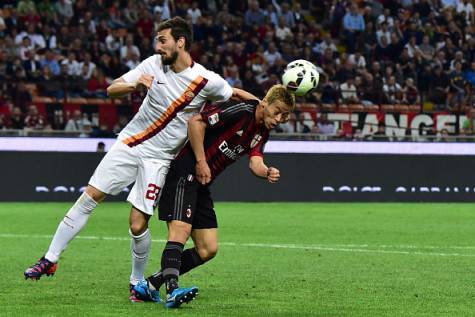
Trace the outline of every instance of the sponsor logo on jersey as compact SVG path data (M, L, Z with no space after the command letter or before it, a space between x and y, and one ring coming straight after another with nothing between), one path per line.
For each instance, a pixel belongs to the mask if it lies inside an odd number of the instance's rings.
M187 91L186 91L184 95L185 95L185 98L187 102L188 102L192 101L195 97L195 93L193 91L189 90Z
M262 137L261 135L257 134L256 134L251 142L250 147L253 148L261 141Z
M210 125L214 125L219 122L219 114L217 113L214 114L208 117L208 120Z
M239 158L239 154L241 154L244 150L244 149L241 145L237 145L234 149L229 148L229 147L226 141L223 141L219 146L220 151L226 156L231 159L233 160L237 160Z

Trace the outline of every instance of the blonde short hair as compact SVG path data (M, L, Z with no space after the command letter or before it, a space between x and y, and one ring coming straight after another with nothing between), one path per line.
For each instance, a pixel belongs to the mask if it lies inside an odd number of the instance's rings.
M289 91L286 87L280 84L279 84L272 86L268 91L265 97L265 98L269 104L271 104L276 101L280 101L287 105L290 109L290 111L294 111L295 107L295 98L294 94Z

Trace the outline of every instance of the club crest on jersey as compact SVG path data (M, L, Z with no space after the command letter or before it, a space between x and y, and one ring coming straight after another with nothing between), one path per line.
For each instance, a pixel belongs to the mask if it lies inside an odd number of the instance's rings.
M219 122L219 114L217 113L214 114L208 117L208 120L210 125L214 125Z
M187 102L188 102L192 101L195 97L195 95L193 91L189 90L185 92L185 98Z
M253 148L261 141L262 137L261 135L257 134L256 134L251 142L250 147Z

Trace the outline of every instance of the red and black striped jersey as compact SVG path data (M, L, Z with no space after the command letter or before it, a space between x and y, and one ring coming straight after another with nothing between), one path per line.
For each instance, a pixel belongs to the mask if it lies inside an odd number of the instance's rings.
M259 100L249 100L243 102L229 101L219 105L207 105L200 114L207 126L205 134L204 145L207 162L210 168L213 179L217 176L228 166L233 163L242 156L246 154L250 156L263 156L263 150L269 136L269 131L263 124L259 125L254 117ZM182 175L195 174L195 168L196 160L189 141L170 166L170 167Z

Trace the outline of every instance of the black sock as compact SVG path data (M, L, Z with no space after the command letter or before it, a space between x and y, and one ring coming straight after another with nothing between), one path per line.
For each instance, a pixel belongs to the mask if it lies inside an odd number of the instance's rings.
M181 243L172 241L168 241L163 252L161 262L161 269L164 281L165 281L166 289L167 294L170 294L174 289L178 288L178 277L180 272L181 262L181 258L183 250L184 245Z
M146 279L148 281L149 285L149 287L153 290L159 290L162 285L163 285L165 281L164 280L163 275L161 271L158 271L153 274Z
M180 275L182 275L197 267L205 263L201 258L195 248L191 248L183 251L181 258ZM155 273L151 276L147 278L147 280L153 289L158 290L165 282L164 276L161 271Z
M182 275L199 266L205 263L201 258L195 248L189 248L191 249L186 249L182 254L181 262L180 275Z

